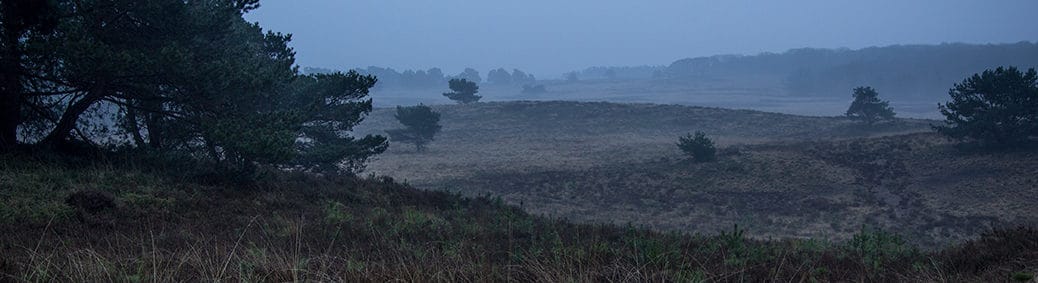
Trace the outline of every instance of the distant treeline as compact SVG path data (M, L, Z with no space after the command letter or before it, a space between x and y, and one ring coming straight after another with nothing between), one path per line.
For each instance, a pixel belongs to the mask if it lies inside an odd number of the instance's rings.
M796 49L781 53L765 53L753 56L723 55L678 60L665 69L665 77L676 81L714 81L721 80L737 83L741 81L771 77L783 84L775 87L785 89L790 95L809 95L813 96L846 95L854 87L864 85L872 86L883 93L888 93L902 99L929 99L946 96L949 87L963 78L980 70L1009 65L1025 68L1038 66L1038 43L1021 42L1013 44L992 44L984 45L962 44L920 45L899 45L883 47L873 47L856 50L844 49Z
M591 67L578 71L569 72L564 75L564 78L571 81L576 80L621 80L642 79L659 78L663 77L667 68L666 66L654 66L645 65L641 66L599 66Z
M461 73L454 75L447 75L439 68L433 68L426 70L410 70L398 71L394 69L374 66L364 68L354 68L357 72L366 75L372 75L378 78L377 88L442 88L446 86L448 81L452 79L465 79L479 84L483 82L500 85L524 85L536 83L535 75L516 69L509 71L503 68L488 71L485 81L478 70L467 68ZM324 74L333 73L337 70L324 68L304 67L303 74Z

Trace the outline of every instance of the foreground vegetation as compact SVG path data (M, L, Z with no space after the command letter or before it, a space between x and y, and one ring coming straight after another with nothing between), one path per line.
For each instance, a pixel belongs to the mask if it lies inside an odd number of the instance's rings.
M134 0L45 1L11 0L0 3L0 132L0 153L31 145L40 148L87 144L96 147L136 148L171 155L189 156L225 167L237 167L248 170L258 164L298 168L323 172L352 172L362 167L365 160L384 151L389 144L383 135L353 136L345 135L371 110L372 102L368 94L378 79L355 72L303 75L298 72L289 35L263 29L242 17L259 6L258 0L225 0L203 1L159 0L143 2Z
M325 176L258 170L252 181L229 182L226 173L205 171L202 166L112 156L80 160L11 153L0 158L0 230L5 231L0 243L0 281L170 281L233 280L258 281L314 280L323 281L389 280L500 281L632 281L655 280L692 281L751 281L772 280L821 281L947 281L1003 281L1032 274L1038 266L1038 231L1025 228L994 231L974 241L932 252L919 251L890 234L864 228L849 241L836 243L816 240L753 240L736 227L710 235L664 233L628 226L574 224L529 214L490 198L466 198L445 193L418 190L386 178Z

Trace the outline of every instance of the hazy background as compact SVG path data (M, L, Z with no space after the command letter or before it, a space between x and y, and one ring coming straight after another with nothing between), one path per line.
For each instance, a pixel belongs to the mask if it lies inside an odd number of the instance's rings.
M590 0L552 1L543 0L505 1L448 0L436 1L366 0L337 1L316 0L268 0L246 17L267 29L293 34L299 65L343 69L373 65L401 69L442 68L445 73L455 74L468 66L484 72L492 68L520 68L543 78L558 78L562 73L591 66L666 65L680 58L726 54L754 54L762 52L779 52L794 48L857 48L898 44L936 44L944 42L985 43L1007 43L1038 39L1038 31L1033 21L1038 1L1024 0L990 1L822 1L689 1L685 0L613 1Z

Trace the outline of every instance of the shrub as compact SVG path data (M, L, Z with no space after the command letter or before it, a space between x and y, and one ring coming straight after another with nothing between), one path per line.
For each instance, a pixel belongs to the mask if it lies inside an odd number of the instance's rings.
M98 191L81 191L70 194L65 200L66 205L93 214L108 209L115 208L114 199L110 194Z
M716 149L712 140L707 137L702 131L697 131L693 134L689 134L683 137L679 138L679 141L677 145L685 154L693 158L697 162L708 162L716 159Z
M851 254L860 259L862 264L870 271L878 271L888 267L892 264L914 256L918 252L897 235L880 230L867 228L863 226L859 233L855 234L852 239L845 244L844 249Z

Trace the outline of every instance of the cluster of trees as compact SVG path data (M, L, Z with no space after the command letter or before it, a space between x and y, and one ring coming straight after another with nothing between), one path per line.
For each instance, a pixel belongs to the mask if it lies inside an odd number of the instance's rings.
M466 69L455 77L456 79L460 79L468 81L477 84L481 83L483 79L482 78L479 73L479 72L474 69L470 68L466 68Z
M532 74L528 74L518 69L514 69L511 73L503 68L492 70L487 74L487 81L490 83L500 85L517 85L530 84L536 82L536 78Z
M264 30L242 18L245 13L258 7L258 0L223 0L201 1L163 0L142 1L132 0L6 0L0 3L0 115L0 148L10 150L23 145L48 147L77 144L110 145L189 155L226 164L247 167L262 163L325 171L353 171L359 169L366 159L385 150L388 141L382 136L351 137L347 134L372 108L368 92L377 79L355 72L303 75L294 67L295 53L288 45L292 36ZM124 139L102 139L119 133Z
M440 68L433 68L426 70L406 70L402 72L389 68L370 66L369 67L355 69L358 73L379 78L378 87L425 88L435 88L454 79L461 79L478 84L482 83L484 79L477 70L468 67L460 73L452 76L444 74ZM536 82L536 76L515 68L510 72L503 68L488 71L486 82L498 85L530 85ZM332 69L308 67L303 70L303 74L324 74L335 73Z
M1000 67L975 74L954 85L949 92L950 102L938 105L941 113L946 119L943 125L933 126L936 131L948 137L979 145L986 148L1004 149L1032 146L1038 138L1038 72L1033 68L1023 71L1013 67ZM869 125L886 120L893 120L896 114L888 102L879 98L876 90L871 87L863 86L852 89L854 98L845 115ZM702 131L680 137L677 145L685 154L697 162L706 162L715 160L715 148L713 142Z
M608 67L601 66L595 67L590 67L583 70L569 72L564 75L564 79L568 81L578 81L582 79L599 80L614 80L651 79L664 77L665 66L646 66L630 66Z
M686 80L711 80L726 79L733 82L756 81L766 78L783 83L773 86L784 88L791 94L818 96L838 95L855 86L870 85L902 99L938 99L947 88L965 76L992 66L1009 65L1038 65L1038 43L1022 42L1013 44L983 45L961 44L919 45L902 45L866 48L858 50L840 49L796 49L781 53L765 53L752 56L724 55L683 59L672 63L664 72L664 76Z
M444 75L443 71L438 68L431 68L427 70L405 70L401 72L391 68L387 68L372 66L365 68L358 68L354 70L361 74L377 77L379 81L377 88L386 87L419 88L431 88L438 87L449 80L452 77ZM307 67L303 69L303 74L329 74L337 71L325 68ZM475 76L478 77L478 73L471 69L466 69L467 72L475 72ZM467 74L463 73L458 76Z
M406 70L399 72L391 68L384 68L371 66L364 69L356 69L360 73L374 76L380 79L380 86L386 87L393 86L407 88L427 88L438 87L448 80L440 68L431 68L427 70Z
M974 142L985 147L1010 148L1029 145L1038 134L1038 73L1032 68L1025 72L1013 67L1000 67L975 74L954 85L949 92L950 102L938 105L941 113L946 119L943 125L934 126L935 130L951 138ZM878 98L878 93L871 87L859 87L854 89L854 100L845 115L855 118L871 125L879 121L894 119L895 113L888 102Z

